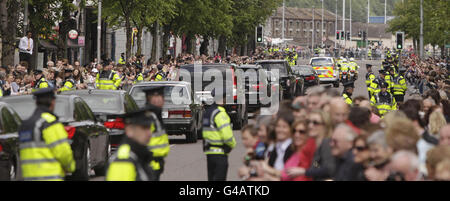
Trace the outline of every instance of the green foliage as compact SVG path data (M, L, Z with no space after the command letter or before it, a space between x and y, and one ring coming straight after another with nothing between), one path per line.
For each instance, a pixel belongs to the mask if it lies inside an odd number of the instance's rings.
M367 0L352 0L352 20L359 22L367 22ZM286 6L290 7L309 8L313 6L316 8L321 8L322 4L320 0L286 0ZM384 4L385 0L370 0L370 16L384 16ZM393 16L394 4L402 0L387 0L387 4L386 9L387 16ZM334 13L336 9L336 0L324 0L324 8ZM338 15L342 16L342 9L343 5L342 0L338 0L337 3ZM350 0L346 0L346 17L349 18L350 16Z
M423 0L424 26L424 45L428 44L441 46L444 45L445 41L450 41L450 24L448 20L450 18L450 14L448 11L450 8L450 1L446 0ZM407 38L419 39L420 35L420 1L416 0L405 0L405 3L399 2L395 5L394 14L396 18L389 22L389 32L403 31L407 34Z

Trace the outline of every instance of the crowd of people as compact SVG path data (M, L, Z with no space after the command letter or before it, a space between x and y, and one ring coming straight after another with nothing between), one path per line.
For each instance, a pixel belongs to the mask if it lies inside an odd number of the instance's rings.
M278 113L271 116L257 116L256 121L242 129L241 136L246 152L243 158L244 163L238 172L240 179L248 181L321 181L325 180L346 181L391 181L450 180L450 107L448 98L450 94L450 81L445 60L431 58L421 61L413 53L401 58L401 66L408 68L405 74L409 88L414 89L405 100L398 103L398 108L382 115L365 96L354 97L352 104L346 103L340 92L333 88L318 86L311 89L308 95L298 97L293 100L286 100L282 102Z

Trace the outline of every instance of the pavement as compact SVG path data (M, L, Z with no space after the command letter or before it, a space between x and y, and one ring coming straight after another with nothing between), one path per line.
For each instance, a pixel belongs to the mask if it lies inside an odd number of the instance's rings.
M207 181L207 170L206 157L203 153L202 146L202 140L197 141L197 143L189 144L185 143L185 136L169 136L171 149L170 153L166 159L165 170L161 177L161 181ZM243 164L243 154L245 153L245 149L242 144L240 134L241 132L236 130L233 133L236 139L237 145L232 151L229 156L229 165L227 177L227 181L239 181L238 174L237 176L238 170ZM360 66L358 79L355 83L355 88L353 97L360 96L364 96L368 98L368 92L365 83L365 76L367 72L365 67L367 63L372 64L374 73L377 77L381 64L381 60L370 60L366 61L357 61L358 65ZM104 180L104 177L92 177L90 181L100 181ZM307 64L310 60L300 60L299 64ZM341 83L338 91L343 91L343 87ZM412 87L408 92L412 91Z

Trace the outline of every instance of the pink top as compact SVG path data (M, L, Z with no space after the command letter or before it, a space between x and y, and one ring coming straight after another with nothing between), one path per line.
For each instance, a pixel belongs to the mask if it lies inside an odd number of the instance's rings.
M300 167L305 169L305 170L309 168L311 165L316 147L315 140L312 138L310 138L301 150L294 153L286 162L284 166L284 168L281 174L281 180L284 181L312 181L312 178L311 178L304 176L299 176L294 178L290 178L286 173L287 169L294 167Z

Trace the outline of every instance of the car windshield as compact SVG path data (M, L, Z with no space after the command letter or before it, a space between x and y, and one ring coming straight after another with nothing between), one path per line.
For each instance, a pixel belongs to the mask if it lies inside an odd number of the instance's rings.
M280 74L281 75L285 75L287 74L286 69L284 65L284 63L260 63L261 66L268 71L271 71L273 69L278 69Z
M181 67L181 70L187 70L189 73L190 78L188 78L183 77L188 75L183 75L183 73L180 73L180 81L189 81L189 79L190 79L191 87L192 85L194 90L196 90L197 89L193 86L196 86L195 80L200 80L202 85L202 91L205 91L208 86L214 83L215 84L219 84L220 86L216 86L219 87L232 87L233 83L233 79L227 79L233 74L228 70L230 66L223 66L219 65L215 66L209 66L203 65L202 68L202 72L203 73L199 74L196 72L194 72L194 67L190 66L185 67ZM217 82L216 79L222 79L221 86L220 83L221 82ZM214 75L220 76L220 74L215 74L219 72L221 73L221 77L217 77Z
M23 121L31 117L36 108L36 105L33 99L12 99L10 100L4 100L9 104L10 104L20 117ZM54 112L55 116L56 115L60 118L59 120L63 122L71 117L71 115L69 111L69 104L68 99L56 98L56 102Z
M164 96L165 104L169 105L173 104L177 105L178 104L184 104L188 105L192 103L188 88L184 85L177 85L175 86L164 86ZM145 92L143 90L149 87L147 86L139 86L133 88L130 95L131 95L136 102L139 107L141 107L145 106L146 100Z
M76 94L79 96L85 101L94 113L101 113L99 112L108 113L124 113L124 108L123 110L124 105L122 102L122 97L118 94Z
M301 74L305 74L312 73L312 71L310 67L306 66L299 66L294 69Z
M317 66L321 65L319 66L327 65L331 66L333 63L331 58L314 58L313 60L312 58L311 65L313 66Z

